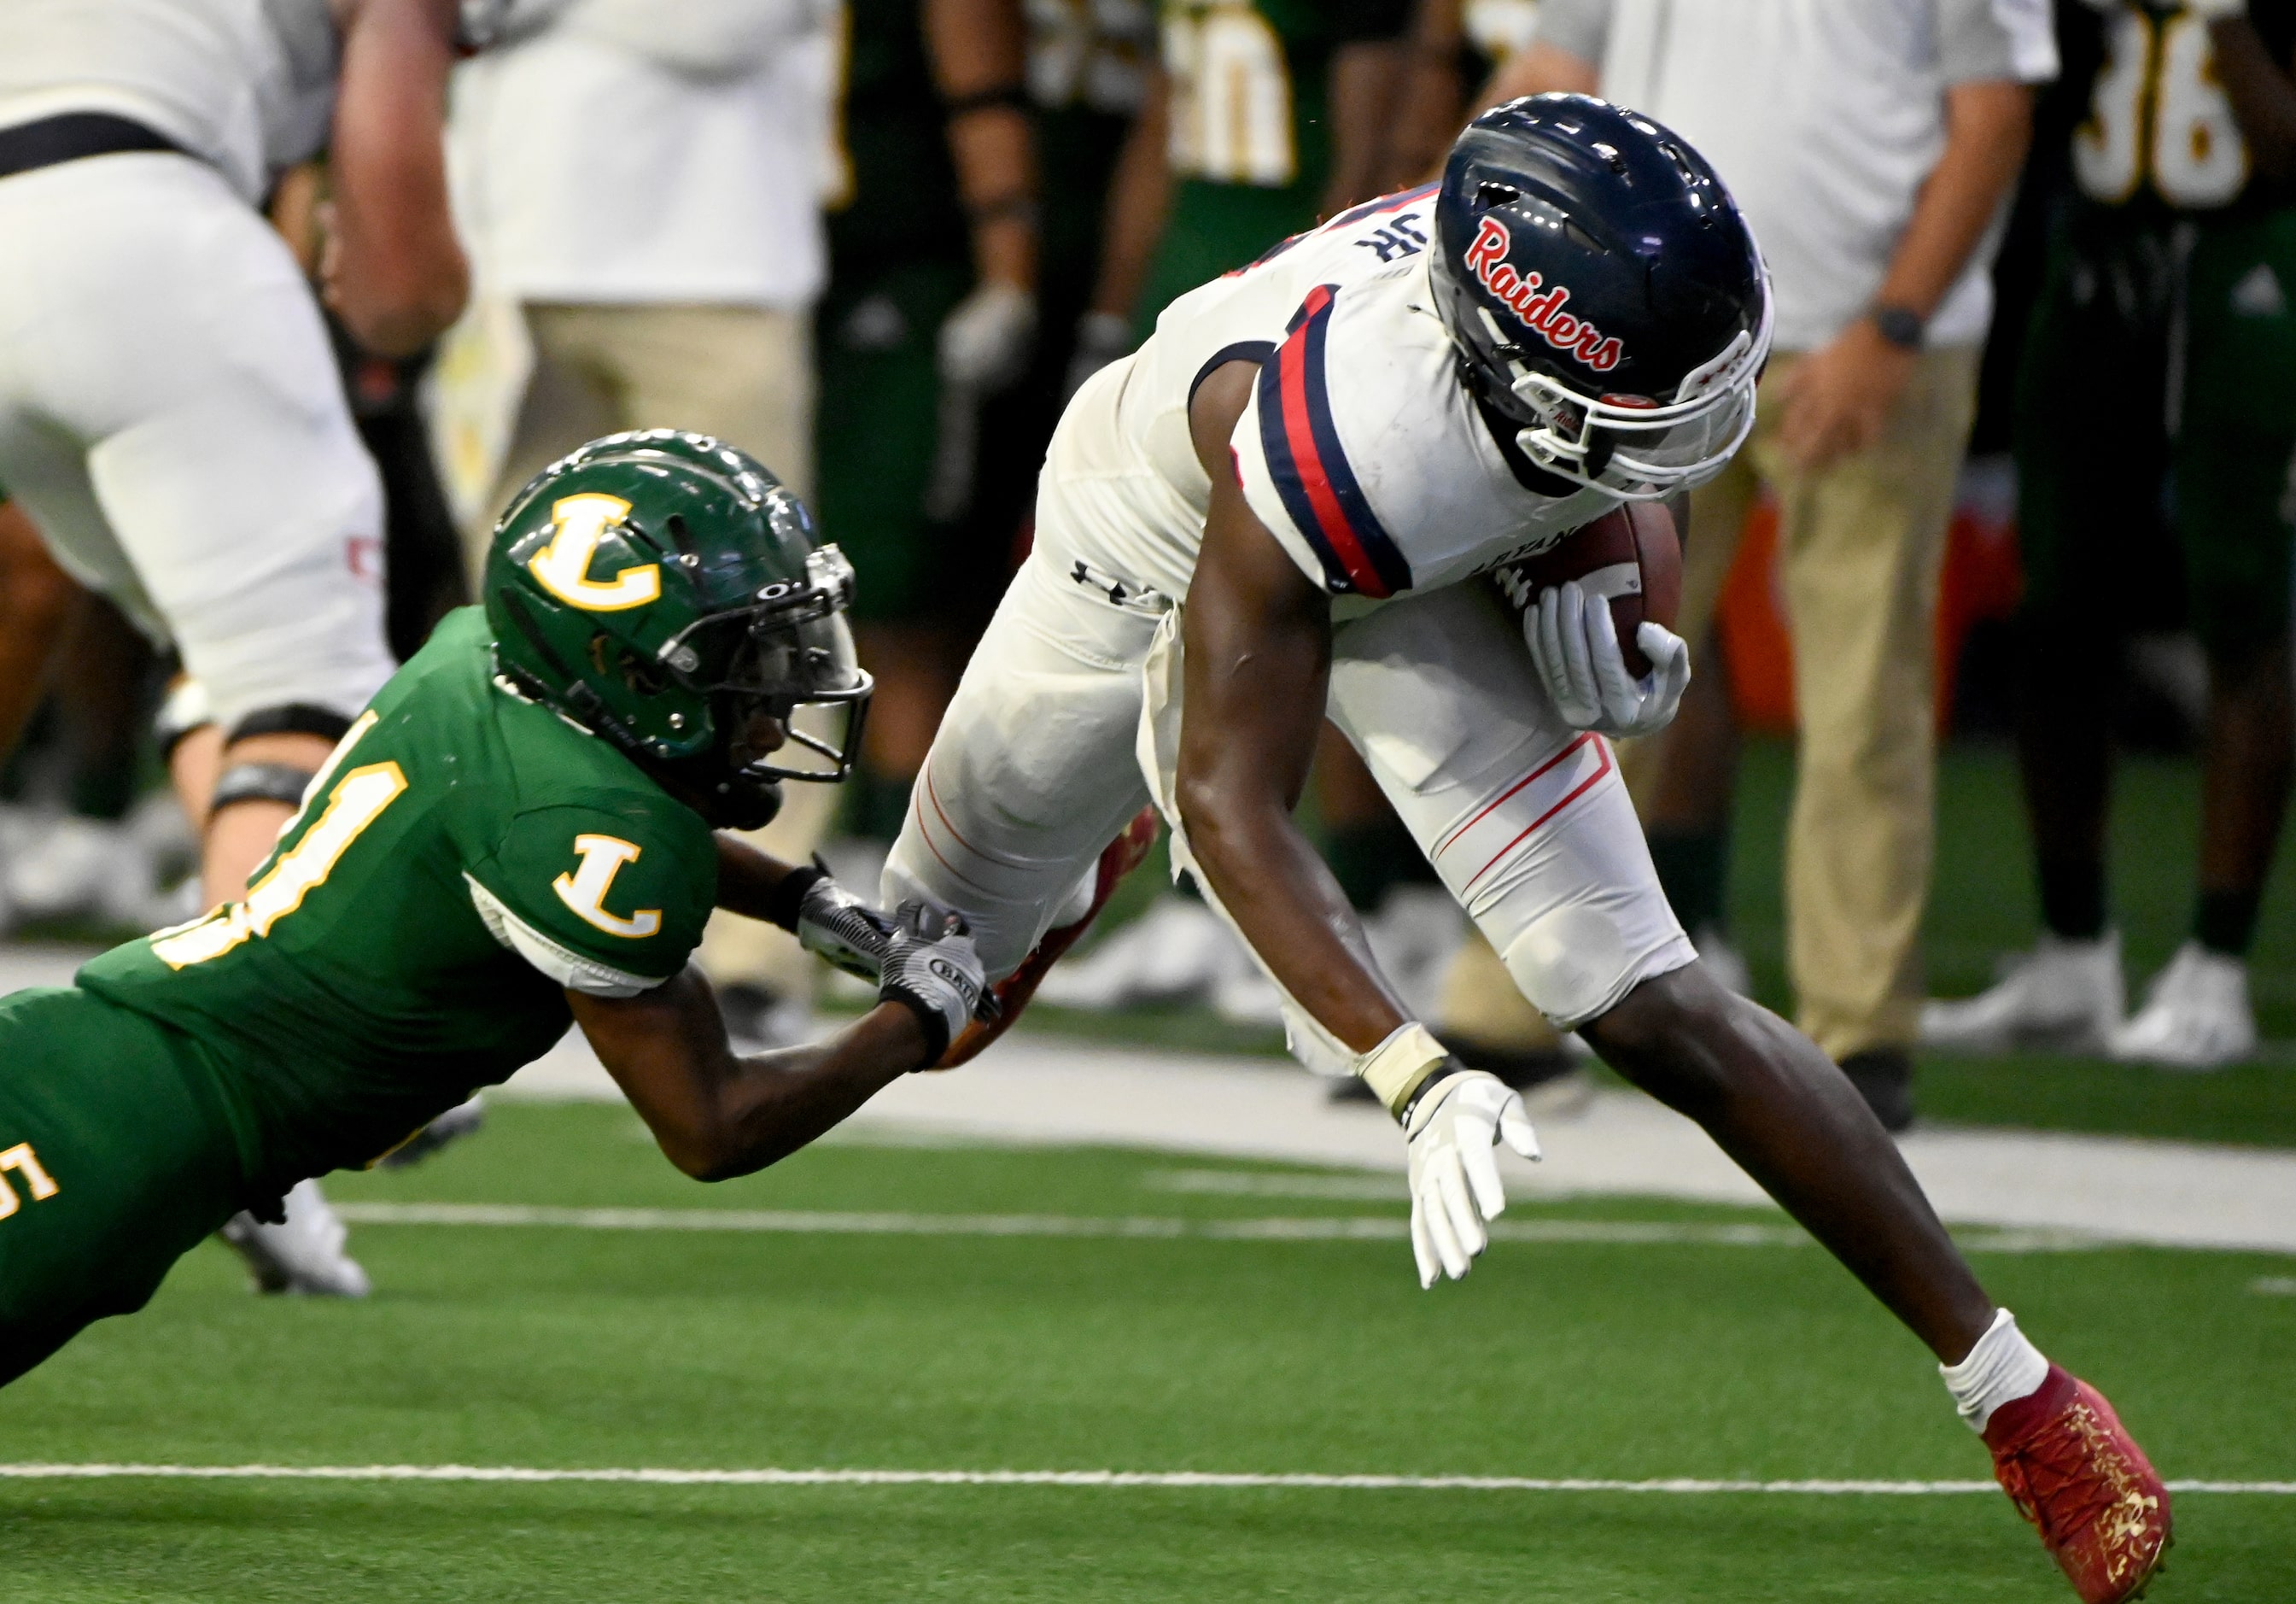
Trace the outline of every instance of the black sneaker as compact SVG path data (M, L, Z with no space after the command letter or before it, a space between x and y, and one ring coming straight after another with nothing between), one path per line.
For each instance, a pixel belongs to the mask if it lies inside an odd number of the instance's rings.
M1910 1055L1905 1049L1876 1048L1847 1056L1839 1065L1884 1127L1891 1134L1906 1131L1915 1121L1915 1109L1911 1091L1913 1067Z

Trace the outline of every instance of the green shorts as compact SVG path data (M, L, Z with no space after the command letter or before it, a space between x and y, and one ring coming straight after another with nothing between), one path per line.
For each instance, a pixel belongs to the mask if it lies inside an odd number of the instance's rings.
M940 324L971 289L972 269L961 259L912 261L873 271L846 272L832 284L820 309L818 324L817 512L823 537L839 545L857 569L853 616L860 621L899 621L932 616L944 578L957 560L955 531L929 515L926 505L943 433L936 344Z
M242 1158L209 1072L182 1032L76 989L21 991L0 1001L0 1185L9 1191L0 1201L0 1386L28 1370L96 1319L142 1309L176 1259L242 1207Z
M2046 289L2028 335L2017 387L2016 436L2026 619L2042 630L2108 631L2137 623L2175 621L2177 579L2182 579L2183 616L2214 659L2239 663L2288 633L2292 519L2296 519L2296 210L2185 221L2147 230L2085 210L2070 214L2054 239Z

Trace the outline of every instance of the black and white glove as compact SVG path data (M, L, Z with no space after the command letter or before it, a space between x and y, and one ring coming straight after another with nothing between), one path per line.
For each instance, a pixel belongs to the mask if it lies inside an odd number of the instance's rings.
M1537 670L1559 714L1570 726L1617 736L1644 736L1663 728L1674 717L1691 678L1688 647L1681 638L1652 620L1640 623L1636 641L1653 667L1638 679L1627 668L1606 598L1588 596L1576 580L1546 589L1523 615L1524 636Z
M795 931L801 946L846 973L872 983L879 981L892 923L887 915L838 884L823 871L806 886L799 904Z
M883 955L879 999L906 1006L917 1014L928 1041L927 1065L939 1061L951 1041L975 1016L992 1016L996 1005L988 991L984 969L962 917L914 901L901 902L892 917Z

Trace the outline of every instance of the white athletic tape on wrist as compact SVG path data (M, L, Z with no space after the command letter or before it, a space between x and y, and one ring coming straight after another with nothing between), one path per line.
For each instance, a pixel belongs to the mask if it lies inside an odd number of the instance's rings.
M1397 1118L1401 1119L1413 1094L1449 1060L1449 1054L1423 1024L1414 1021L1398 1027L1372 1050L1356 1057L1350 1071L1365 1081Z

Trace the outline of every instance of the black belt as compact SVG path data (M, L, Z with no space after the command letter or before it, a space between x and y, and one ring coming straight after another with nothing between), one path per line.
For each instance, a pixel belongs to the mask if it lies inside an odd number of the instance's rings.
M184 152L172 140L130 119L104 112L71 112L48 117L0 129L0 178L88 157L128 152Z

